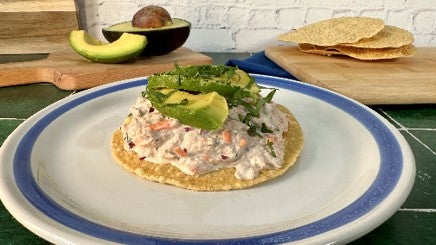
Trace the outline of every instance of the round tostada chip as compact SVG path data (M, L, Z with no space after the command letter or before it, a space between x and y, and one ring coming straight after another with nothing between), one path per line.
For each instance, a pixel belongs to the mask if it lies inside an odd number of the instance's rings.
M289 110L285 107L279 105L279 109L288 115L288 130L283 135L285 142L285 154L282 166L277 169L262 170L256 178L252 179L239 179L235 177L235 168L222 168L213 172L201 175L188 175L170 164L159 164L141 160L135 152L124 149L124 140L121 130L118 130L113 133L112 144L112 153L117 162L123 167L129 171L145 179L156 182L172 185L186 189L198 191L225 191L248 188L270 180L274 179L283 174L295 163L303 148L303 132L298 122Z
M307 43L320 46L332 46L344 43L354 43L364 38L371 38L384 28L385 25L383 20L378 18L362 17L341 17L339 18L334 18L321 21L304 26L290 32L282 34L277 37L279 41L299 43Z
M301 52L322 55L330 56L335 55L343 55L351 57L360 60L364 60L368 61L373 60L377 60L392 59L404 57L410 57L416 54L416 47L412 45L407 45L397 48L359 48L353 47L335 46L331 46L327 47L308 44L299 44L299 48Z
M346 46L360 48L398 48L403 46L412 44L414 42L414 38L412 34L408 31L398 27L389 25L386 25L382 30L372 37L362 39L354 43L343 43L338 46Z

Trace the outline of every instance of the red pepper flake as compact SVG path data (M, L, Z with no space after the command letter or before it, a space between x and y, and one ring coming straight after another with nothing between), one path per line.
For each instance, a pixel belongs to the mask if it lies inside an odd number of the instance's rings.
M145 159L147 157L140 157L139 160L141 160L141 161Z
M228 159L230 157L223 155L221 155L221 159L224 160Z
M128 145L131 150L135 145L133 142L129 142Z
M152 106L149 110L149 114L150 113L154 112L155 108L153 107Z
M184 128L185 132L188 132L192 130L192 128L190 127L186 127Z

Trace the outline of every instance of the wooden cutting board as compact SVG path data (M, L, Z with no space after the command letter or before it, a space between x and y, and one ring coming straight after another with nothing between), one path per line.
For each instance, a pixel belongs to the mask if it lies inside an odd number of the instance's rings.
M302 81L332 90L366 104L405 104L428 103L436 103L436 48L418 48L417 54L413 57L379 61L362 61L346 57L338 56L332 57L301 53L296 46L276 46L265 49L265 55L270 59L287 71Z
M68 41L68 34L71 30L80 28L79 17L74 0L0 0L0 54L19 54L42 53L49 53L59 51L65 51L70 49Z
M32 61L14 62L4 64L0 64L0 86L7 86L45 82L52 83L61 89L70 90L84 89L120 80L142 76L146 76L155 73L174 69L174 63L181 65L189 65L212 64L212 58L202 54L194 52L186 48L180 48L166 55L149 57L142 57L127 63L113 64L106 64L90 62L73 51L57 52L49 54L46 59Z

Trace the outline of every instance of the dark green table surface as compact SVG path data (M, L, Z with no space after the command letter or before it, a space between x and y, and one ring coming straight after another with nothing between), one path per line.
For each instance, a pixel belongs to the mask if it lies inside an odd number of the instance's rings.
M390 105L370 106L377 112L389 120L401 133L405 137L412 149L416 160L416 178L413 189L405 202L393 216L380 226L368 234L352 243L353 244L436 244L436 105L431 105ZM77 91L63 91L50 84L41 83L40 84L6 87L0 88L0 145L17 126L39 110L52 103L76 92ZM30 232L18 222L14 218L0 202L0 244L47 244L47 242ZM249 56L249 54L224 53L206 53L218 64L223 63L229 59L242 59ZM44 58L46 55L0 55L0 63Z

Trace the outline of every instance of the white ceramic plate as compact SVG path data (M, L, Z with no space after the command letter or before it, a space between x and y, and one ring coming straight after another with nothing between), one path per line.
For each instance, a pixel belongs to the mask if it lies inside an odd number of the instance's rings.
M1 148L0 159L0 192L2 201L8 210L28 229L47 240L56 243L74 243L78 244L107 242L126 243L199 243L231 243L246 244L259 243L310 242L320 244L335 242L344 243L364 235L389 218L402 204L411 190L415 175L414 159L408 144L398 131L384 119L365 106L335 93L320 88L295 81L272 77L255 75L259 84L280 89L273 99L291 109L302 126L305 137L305 145L299 160L284 176L250 189L226 192L194 192L143 180L122 169L111 157L110 140L112 132L121 124L129 109L146 85L146 78L133 79L95 88L73 95L46 108L28 119L13 132Z

